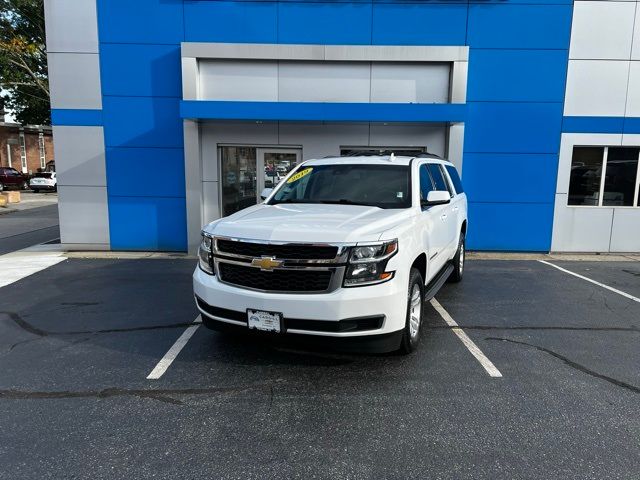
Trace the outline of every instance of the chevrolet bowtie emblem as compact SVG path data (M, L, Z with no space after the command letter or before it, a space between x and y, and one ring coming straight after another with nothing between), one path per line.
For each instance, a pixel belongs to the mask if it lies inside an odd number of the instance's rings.
M280 267L285 263L280 260L275 260L275 257L262 257L260 258L254 258L250 264L255 267L259 267L263 271L271 271L275 268Z

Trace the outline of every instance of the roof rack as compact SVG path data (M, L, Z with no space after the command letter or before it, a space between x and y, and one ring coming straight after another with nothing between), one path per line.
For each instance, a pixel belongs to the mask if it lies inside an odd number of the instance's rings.
M426 153L421 153L416 156L415 158L431 158L440 159L442 160L443 158L438 155L425 152Z

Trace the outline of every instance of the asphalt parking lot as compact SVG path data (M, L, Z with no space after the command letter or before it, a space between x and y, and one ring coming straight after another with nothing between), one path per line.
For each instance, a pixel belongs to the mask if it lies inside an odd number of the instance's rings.
M0 479L67 478L213 478L454 479L501 478L638 479L640 467L640 262L550 262L566 271L538 261L470 260L463 283L444 286L436 300L502 375L492 377L435 309L426 307L427 334L414 355L359 355L312 350L212 332L197 324L190 282L194 259L90 259L70 258L0 289ZM192 335L157 380L147 378L186 330Z

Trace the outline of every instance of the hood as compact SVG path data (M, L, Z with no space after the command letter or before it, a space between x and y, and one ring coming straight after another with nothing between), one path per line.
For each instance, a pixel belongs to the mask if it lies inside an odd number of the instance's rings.
M376 207L345 205L317 204L286 204L272 205L260 204L241 211L210 224L205 229L208 233L223 236L270 241L305 242L328 243L378 241L383 232L407 220L412 214L412 209L381 209Z

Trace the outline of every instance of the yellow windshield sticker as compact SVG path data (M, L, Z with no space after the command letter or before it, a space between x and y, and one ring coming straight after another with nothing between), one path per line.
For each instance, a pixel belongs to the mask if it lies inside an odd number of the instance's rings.
M302 170L298 172L292 176L287 181L288 184L293 183L299 180L307 175L312 172L313 168L309 167Z

